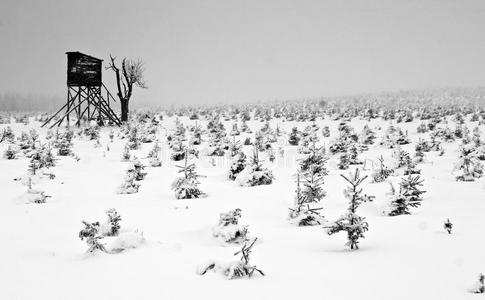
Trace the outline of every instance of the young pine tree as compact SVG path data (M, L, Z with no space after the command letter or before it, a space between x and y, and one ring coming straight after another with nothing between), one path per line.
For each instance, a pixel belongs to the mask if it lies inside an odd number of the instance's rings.
M299 226L308 226L321 224L323 217L318 213L322 208L318 207L318 203L324 198L326 194L322 187L324 183L324 176L329 175L325 165L328 159L325 156L322 148L317 148L314 142L311 148L310 146L310 155L309 153L305 159L300 160L300 164L297 182L297 188L294 207L290 209L289 218L296 220ZM300 187L300 183L303 183L303 188Z
M420 189L423 182L419 175L413 176L409 174L407 178L403 178L400 184L399 194L392 196L390 213L389 211L388 215L393 216L401 215L406 214L410 214L410 208L415 208L421 205L423 199L421 195L426 192Z
M327 230L327 234L331 235L342 231L346 231L348 240L346 244L351 250L358 249L359 238L364 238L364 234L368 229L368 224L365 220L365 218L357 215L356 212L361 203L374 200L372 196L363 195L360 186L367 176L361 177L358 168L355 172L348 177L341 175L350 185L344 191L346 198L350 200L349 205L348 212L329 226L325 227Z
M172 188L175 192L175 197L178 199L187 199L198 198L204 195L204 194L198 187L200 183L198 179L201 176L197 174L195 170L196 167L194 163L188 164L188 152L185 155L185 162L184 166L176 166L180 168L179 173L183 173L184 176L176 179L172 184Z

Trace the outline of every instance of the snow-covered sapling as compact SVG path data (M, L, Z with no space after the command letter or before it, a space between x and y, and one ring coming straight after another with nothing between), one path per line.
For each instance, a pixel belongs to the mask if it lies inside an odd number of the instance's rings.
M293 127L291 132L289 136L288 143L295 146L299 144L300 138L300 134L297 127Z
M237 252L233 255L241 255L240 261L233 262L226 264L220 264L215 262L211 262L203 267L197 272L201 275L205 274L210 270L218 271L220 272L229 279L247 277L251 278L254 272L258 272L260 275L265 276L264 272L255 266L250 264L250 256L252 248L257 240L256 237L249 246L246 242L240 251Z
M228 243L241 243L247 241L247 235L248 231L247 226L242 225L238 224L239 220L241 217L241 209L235 209L222 214L221 212L219 221L217 225L213 227L213 236L220 238L224 241Z
M451 234L453 225L450 221L448 217L446 221L445 221L443 226L446 231L450 234Z
M85 221L81 221L86 227L79 232L79 238L82 240L86 239L88 247L87 253L93 253L97 251L101 251L106 252L105 245L100 241L103 239L103 235L100 234L100 223L96 222L90 223Z
M246 155L241 151L240 151L232 158L233 160L231 166L229 170L229 176L228 174L229 179L234 180L235 180L238 174L242 171L243 171L247 164L246 161Z
M255 147L253 156L251 159L249 164L237 175L236 180L241 186L251 186L268 185L272 183L274 179L273 173L268 169L263 167L262 163L259 159L258 149Z
M134 160L130 166L127 171L127 173L133 173L134 175L135 180L140 181L144 179L147 174L148 173L144 172L143 171L145 167L135 156L134 159Z
M51 197L45 193L45 191L32 188L32 178L30 177L29 176L27 186L28 184L27 194L28 202L32 203L41 204L46 203L47 199Z
M18 151L14 146L10 145L9 144L6 150L5 150L3 155L4 157L5 158L9 160L16 159L17 157Z
M106 213L108 218L106 222L105 231L105 235L108 236L115 236L119 233L120 227L121 216L117 213L116 209L112 208L106 211Z
M175 197L178 199L187 199L198 198L204 195L204 194L198 187L200 183L198 179L201 175L197 174L195 170L196 167L194 163L188 164L188 152L185 155L185 162L184 166L176 166L180 168L179 173L183 173L184 176L176 179L172 184L172 188L175 192Z
M133 172L127 172L123 182L118 189L117 193L122 194L130 194L137 193L139 189L140 185L140 184L135 182L136 176L137 175Z
M378 169L371 174L373 175L371 175L374 182L377 183L385 181L394 171L395 170L390 169L386 166L384 164L384 159L382 155L378 158L379 164L379 169Z
M329 226L325 226L327 234L331 235L346 230L348 242L346 244L351 250L358 249L359 238L364 238L364 232L368 230L368 224L365 220L365 218L357 215L356 210L362 202L373 201L374 196L362 195L362 188L360 188L361 183L367 178L367 176L361 177L360 174L359 169L356 169L354 174L350 174L348 177L341 175L350 185L344 191L346 198L350 200L349 205L348 212L335 221Z
M455 166L455 170L457 170L458 174L456 177L456 181L473 181L477 178L480 178L483 174L483 166L479 159L476 156L475 150L474 146L470 144L462 145L460 149L460 154L458 162Z
M123 151L121 160L124 161L129 161L131 157L130 153L130 149L128 145L129 144L125 144Z
M396 195L395 191L391 197L390 210L388 215L393 216L401 215L406 214L410 214L410 208L415 208L421 205L423 199L421 195L426 192L419 188L423 185L423 181L419 175L413 176L409 174L407 178L403 178L399 185L400 185L399 193Z
M326 194L322 187L324 183L324 176L329 175L325 165L328 159L324 154L323 148L317 148L313 142L313 145L310 149L310 154L304 159L300 160L300 164L299 173L297 179L297 188L294 207L290 209L289 218L295 220L299 226L308 226L321 224L324 220L319 211L323 208L318 205L319 201L324 198ZM300 182L303 182L303 189L300 188Z

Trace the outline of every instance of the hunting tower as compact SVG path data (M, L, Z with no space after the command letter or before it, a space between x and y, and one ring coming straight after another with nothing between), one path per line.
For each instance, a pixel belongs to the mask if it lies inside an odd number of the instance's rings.
M102 60L79 52L66 52L67 56L67 103L61 108L42 125L43 127L61 113L60 117L49 127L59 126L65 118L69 124L71 114L75 115L78 127L84 116L89 120L96 119L101 125L106 122L118 125L122 124L116 113L111 109L110 100L116 101L102 82Z

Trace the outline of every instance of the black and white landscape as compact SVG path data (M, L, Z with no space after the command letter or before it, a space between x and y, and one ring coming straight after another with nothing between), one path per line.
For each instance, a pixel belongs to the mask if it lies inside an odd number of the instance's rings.
M475 299L485 292L484 226L485 192L485 3L480 1L144 1L0 1L0 259L0 299Z

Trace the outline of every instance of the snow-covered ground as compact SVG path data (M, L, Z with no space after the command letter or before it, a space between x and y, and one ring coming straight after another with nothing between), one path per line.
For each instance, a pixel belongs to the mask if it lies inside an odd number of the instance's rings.
M169 186L178 175L165 142L165 133L174 125L174 118L165 118L158 134L162 144L163 165L159 168L146 168L147 175L138 193L126 195L116 194L129 162L120 162L125 141L117 138L110 144L108 136L109 128L102 129L101 147L95 149L93 140L75 137L73 151L81 160L60 156L57 165L50 170L57 178L36 183L33 187L44 190L50 197L45 204L26 204L24 196L28 187L13 179L26 176L28 159L21 157L15 160L0 159L0 299L369 299L475 299L479 296L467 292L477 279L478 274L485 271L485 248L484 235L485 190L483 178L473 182L456 182L452 173L458 154L459 141L442 144L446 153L440 157L436 152L426 152L425 161L420 166L426 192L422 206L412 210L412 215L389 217L381 213L388 202L389 183L363 183L364 192L376 196L375 201L362 204L358 213L367 218L369 229L356 252L345 248L346 234L327 235L322 226L298 227L288 222L288 209L294 200L297 147L281 143L286 152L283 158L278 155L274 164L265 159L265 166L273 170L276 179L273 184L259 187L241 187L226 177L231 162L226 158L216 158L216 166L210 165L211 158L202 156L196 161L199 173L203 175L201 187L208 197L190 200L177 200ZM197 267L210 260L231 261L241 246L227 245L212 237L212 227L218 222L219 214L236 208L242 209L241 223L249 225L249 235L259 238L252 252L251 262L264 271L266 276L255 276L250 279L228 280L220 274L211 272L203 276L196 274ZM142 246L115 254L97 253L93 255L86 254L86 244L77 237L83 221L105 220L105 210L115 207L122 218L121 227L142 231L146 241ZM332 157L327 165L330 173L325 180L326 197L321 202L325 218L330 221L345 213L348 203L342 192L347 185L340 175L349 172L336 169L337 157ZM359 156L369 160L363 173L370 174L373 164L382 153L388 162L392 151L376 144ZM428 134L417 134L416 129L420 121L398 124L414 142ZM10 124L16 134L35 127L43 140L47 130L34 121L30 125ZM294 125L302 128L310 123L282 122L275 119L269 123L274 128L278 125L288 133ZM380 119L370 121L371 128L383 127L376 131L378 139L390 123ZM142 148L131 152L147 165L145 157L153 144L143 144ZM329 125L333 137L336 133L338 121L318 120L317 126ZM455 224L451 236L443 228L443 222L447 217ZM359 133L366 121L355 119L350 123ZM249 126L254 132L265 123L248 121ZM414 154L414 144L402 146ZM184 126L196 123L183 117ZM1 143L0 154L6 149L6 143ZM224 122L226 129L230 130L232 122ZM328 146L329 137L320 141ZM399 183L400 175L390 180Z

